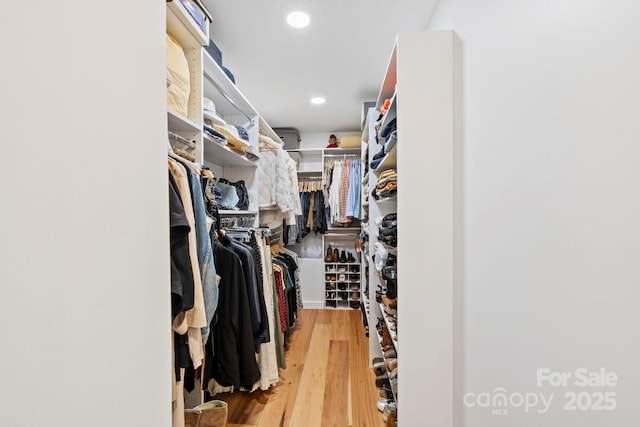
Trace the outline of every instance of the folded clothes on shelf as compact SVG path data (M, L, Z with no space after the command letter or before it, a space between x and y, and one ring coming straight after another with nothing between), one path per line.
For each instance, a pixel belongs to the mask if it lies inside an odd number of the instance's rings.
M227 139L223 134L219 132L213 127L206 124L204 126L204 131L206 135L210 137L210 138L223 145L227 145L228 144Z
M395 118L385 125L385 127L381 129L379 134L381 137L386 139L388 135L392 132L396 130L396 123L397 119Z

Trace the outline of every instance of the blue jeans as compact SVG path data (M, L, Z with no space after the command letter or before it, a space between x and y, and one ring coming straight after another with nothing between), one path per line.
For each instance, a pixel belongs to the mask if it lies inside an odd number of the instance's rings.
M195 221L198 260L200 268L204 303L207 322L207 326L201 329L203 342L206 343L209 333L209 326L218 304L219 295L216 278L216 272L213 257L213 253L206 220L207 220L206 209L203 196L202 188L199 176L188 168L186 168L188 172L191 186Z

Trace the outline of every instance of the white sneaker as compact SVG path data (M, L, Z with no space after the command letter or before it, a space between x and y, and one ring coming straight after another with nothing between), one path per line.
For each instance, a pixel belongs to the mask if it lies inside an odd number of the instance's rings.
M386 424L387 423L389 416L393 415L395 420L395 414L397 411L396 403L394 402L389 402L385 404L383 411L383 420Z
M384 412L384 410L389 400L385 399L377 402L377 408L380 412Z

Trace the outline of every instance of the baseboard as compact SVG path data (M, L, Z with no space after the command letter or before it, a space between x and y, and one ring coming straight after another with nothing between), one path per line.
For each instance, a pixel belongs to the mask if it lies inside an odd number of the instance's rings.
M303 301L303 307L306 309L324 309L324 301Z

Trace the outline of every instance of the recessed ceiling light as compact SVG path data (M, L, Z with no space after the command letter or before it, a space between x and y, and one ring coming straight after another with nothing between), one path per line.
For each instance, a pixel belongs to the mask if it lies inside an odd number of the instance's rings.
M314 97L309 101L313 104L318 105L323 104L326 102L325 98L321 97Z
M310 19L309 15L304 12L299 11L295 11L290 13L287 17L287 21L289 25L295 28L301 28L305 27L310 24Z

